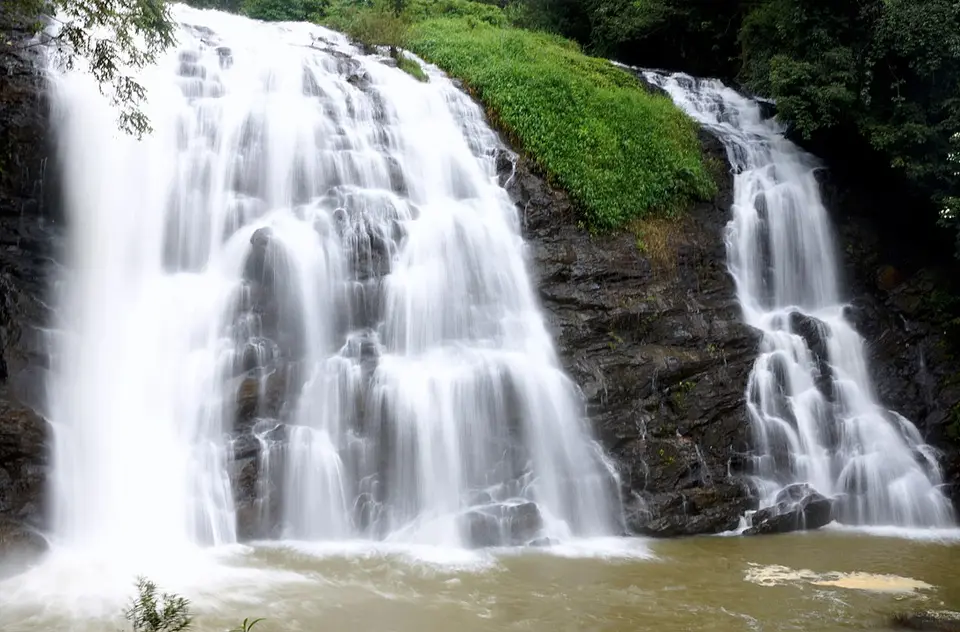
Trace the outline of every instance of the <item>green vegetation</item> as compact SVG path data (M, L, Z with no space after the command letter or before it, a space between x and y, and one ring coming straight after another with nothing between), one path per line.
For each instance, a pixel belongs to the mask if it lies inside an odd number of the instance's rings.
M189 601L182 597L168 593L158 594L157 586L152 582L140 577L137 582L137 595L123 615L129 623L131 632L182 632L191 628L193 621L189 609ZM237 627L229 632L250 632L262 619L252 619L247 618Z
M656 212L672 214L688 205L691 200L710 196L715 188L704 167L695 125L665 97L644 93L634 77L603 60L584 56L575 44L555 36L508 27L499 27L469 17L464 19L432 19L413 25L407 44L412 50L462 80L485 105L493 121L527 152L555 183L566 189L579 204L591 228L614 229L637 217Z
M906 200L926 200L926 205L911 203L911 214L922 227L945 226L960 231L957 200L960 196L960 175L951 141L960 131L960 3L954 0L711 0L509 0L507 13L520 24L574 37L593 53L644 66L671 68L697 74L736 79L753 91L776 100L779 118L790 124L796 134L835 165L862 170L864 179L900 189Z
M428 82L429 78L418 62L401 53L396 58L398 68L409 74L421 82Z
M254 19L269 21L307 21L321 18L328 4L327 0L243 0L240 8L242 13ZM229 10L228 6L219 8ZM222 4L225 0L219 0Z

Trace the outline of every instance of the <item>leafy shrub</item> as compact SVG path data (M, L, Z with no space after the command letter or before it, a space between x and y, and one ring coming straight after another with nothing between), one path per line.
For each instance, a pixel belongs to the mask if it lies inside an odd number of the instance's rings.
M322 23L329 27L347 34L351 39L369 46L388 46L394 49L404 46L404 40L408 27L407 19L393 11L390 4L382 1L370 6L349 2L341 2L330 6ZM392 51L396 58L396 52Z
M553 182L565 188L579 204L590 226L597 229L619 228L632 219L652 213L673 213L715 192L715 185L704 166L696 125L666 97L643 92L636 78L603 60L588 57L557 36L511 28L500 28L470 19L435 19L413 25L407 47L465 82L486 107L492 119L543 168Z

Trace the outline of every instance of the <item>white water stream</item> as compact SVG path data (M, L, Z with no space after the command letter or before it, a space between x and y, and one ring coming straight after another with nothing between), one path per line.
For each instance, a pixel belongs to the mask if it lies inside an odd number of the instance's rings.
M49 414L56 428L52 557L78 555L93 565L121 564L125 595L134 572L194 563L200 547L231 545L243 536L318 542L368 540L452 548L522 544L617 534L619 517L616 480L586 426L576 388L562 371L530 285L515 207L497 181L494 159L503 146L484 122L481 110L433 67L427 84L351 47L342 35L307 24L262 24L236 16L175 5L179 45L142 74L153 133L139 142L116 130L116 115L88 73L55 73L54 117L69 231L66 271L56 293L57 321ZM240 462L233 462L240 444L257 446Z
M807 483L823 495L835 498L836 517L845 524L944 527L953 525L953 507L940 491L941 477L936 458L911 421L879 405L868 370L862 340L847 319L841 293L832 231L815 176L816 160L784 138L784 129L776 120L763 118L760 106L717 81L648 72L644 76L667 91L678 105L721 138L735 172L732 218L727 231L728 264L747 323L763 332L762 347L745 393L756 439L755 475L761 492L761 507L774 504L780 491L792 483Z

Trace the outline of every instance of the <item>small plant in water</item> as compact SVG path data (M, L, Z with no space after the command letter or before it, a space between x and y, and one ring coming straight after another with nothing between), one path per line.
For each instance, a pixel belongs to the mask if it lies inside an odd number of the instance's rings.
M137 581L138 596L134 599L131 605L124 613L125 618L129 621L133 632L180 632L189 628L192 622L189 612L189 601L182 597L165 593L158 596L156 584L140 576Z
M256 624L263 620L262 618L259 618L251 620L246 617L240 626L229 631L232 632L248 632L253 629Z
M179 595L164 593L158 595L156 584L140 576L137 581L138 594L124 614L131 627L131 632L181 632L190 628L193 622L189 612L189 601ZM245 618L239 626L228 632L250 632L263 618L252 619Z

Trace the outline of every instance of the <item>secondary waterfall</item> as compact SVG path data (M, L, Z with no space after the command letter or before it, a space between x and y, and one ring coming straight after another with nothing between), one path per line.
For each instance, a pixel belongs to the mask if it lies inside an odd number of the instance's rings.
M502 146L476 106L434 67L422 84L377 55L364 55L338 33L307 24L271 24L175 5L179 45L139 78L147 89L146 112L155 131L139 142L116 130L116 114L87 73L55 73L54 116L69 229L65 274L54 292L58 310L48 413L56 428L54 538L60 545L114 556L230 542L246 537L322 540L370 539L454 546L512 545L617 533L619 519L616 478L586 427L576 386L563 374L530 284L514 205L497 181L495 159Z
M909 420L878 405L870 379L861 339L846 317L839 286L837 263L831 229L815 175L817 161L784 138L784 129L776 120L763 118L760 106L717 81L646 71L647 79L666 90L677 104L722 140L735 173L732 217L727 230L728 265L735 282L746 322L763 332L762 347L746 390L747 407L753 424L757 454L754 469L763 507L774 504L785 486L803 482L835 500L835 512L840 523L932 527L953 524L952 506L940 491L941 476L935 455Z

